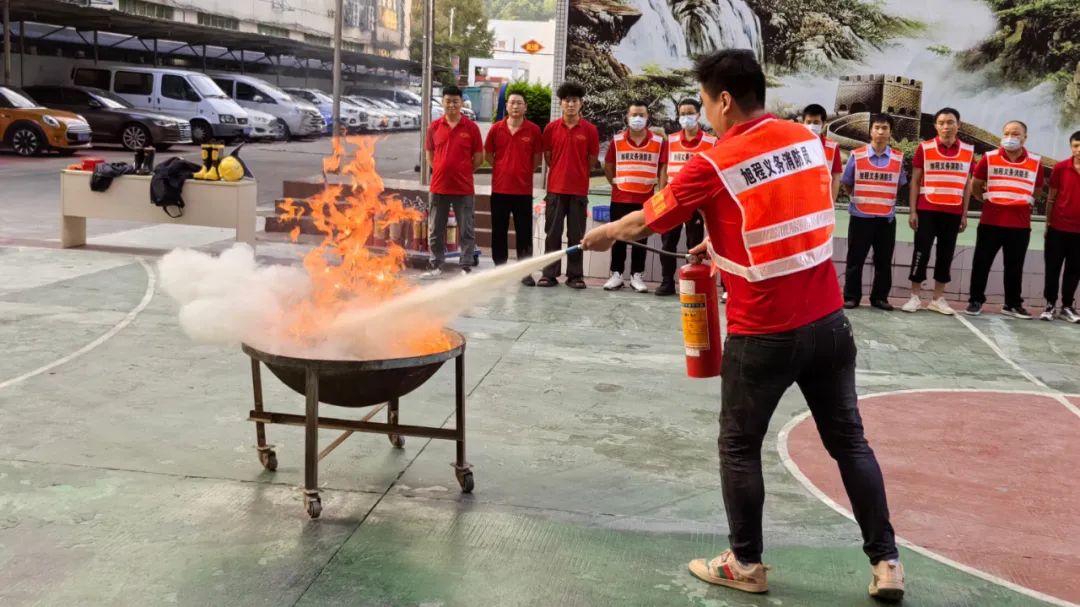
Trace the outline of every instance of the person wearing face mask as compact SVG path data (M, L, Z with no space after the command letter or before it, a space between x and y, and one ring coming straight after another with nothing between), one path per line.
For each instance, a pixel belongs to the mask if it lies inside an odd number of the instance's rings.
M659 135L648 130L648 107L643 100L634 100L629 105L626 117L628 129L615 135L608 147L604 165L605 175L612 188L610 214L611 221L615 221L636 210L652 196L657 185L664 182L668 157L667 141ZM619 244L612 249L610 264L611 276L602 288L609 291L623 288L624 282L626 250L630 245ZM644 278L646 250L639 247L632 247L631 255L630 285L635 292L644 293L648 291ZM646 244L644 239L638 243Z
M824 129L827 113L824 107L818 104L810 104L803 110L801 121L812 132L819 137L825 150L826 160L832 179L831 193L834 205L837 199L841 182L842 163L837 142L827 139L824 133Z
M1052 321L1055 317L1055 306L1058 298L1059 278L1061 279L1061 317L1069 323L1080 323L1080 316L1074 308L1074 298L1080 279L1080 130L1070 136L1071 157L1056 164L1052 170L1047 201L1047 228L1045 238L1044 256L1046 269L1044 292L1046 303L1045 311L1039 316L1041 320Z
M709 253L732 293L726 309L728 335L723 347L719 449L724 507L728 520L730 548L714 559L695 559L688 564L692 574L706 582L755 593L768 592L767 569L762 563L764 487L761 450L774 411L790 385L799 384L827 451L836 461L872 567L871 597L895 600L903 598L905 582L889 514L882 472L865 438L855 390L856 347L850 322L845 318L832 253L835 214L831 195L830 172L820 140L803 126L777 119L765 111L766 78L752 50L722 50L697 58L693 70L700 83L705 114L720 138L716 146L695 156L671 182L638 211L587 232L581 243L586 250L605 251L617 240L632 240L674 228L701 210L710 237L691 254Z
M874 278L870 294L870 302L873 307L887 311L894 310L888 299L892 284L892 262L896 235L895 208L898 191L907 181L903 168L903 153L889 146L893 124L892 118L886 114L873 114L870 119L870 144L852 152L840 181L852 198L848 208L850 219L848 228L844 294L844 307L850 309L858 307L861 301L863 267L868 253L873 248Z
M678 120L681 130L668 136L668 161L665 180L669 182L675 178L683 167L698 153L712 148L718 140L714 136L704 133L700 126L700 104L695 98L685 98L678 105ZM655 291L656 296L665 296L674 295L676 291L674 278L678 259L663 255L660 260L662 273L662 281ZM695 213L690 220L685 223L687 250L693 249L704 240L704 222L700 213ZM676 252L682 235L683 223L661 235L662 247L665 251ZM667 183L660 183L661 190Z
M556 91L562 116L548 124L543 131L543 145L545 161L549 168L545 201L545 253L564 249L562 238L565 221L568 246L578 245L585 231L587 218L588 196L591 169L595 166L599 153L599 135L595 125L583 118L581 112L586 91L582 85L574 82L563 82ZM585 289L583 255L579 250L566 256L566 286L576 289ZM561 267L561 260L543 268L543 277L535 283L541 287L555 287Z
M969 304L965 310L967 315L978 316L986 299L985 291L992 264L999 250L1003 250L1005 304L1002 309L1002 314L1022 319L1033 318L1022 305L1022 287L1023 269L1031 231L1031 210L1043 187L1043 177L1040 157L1026 150L1027 127L1025 123L1015 120L1004 125L1000 148L986 153L976 166L970 191L970 198L983 201L982 212L977 231L969 292Z
M921 288L926 279L931 247L937 246L934 271L935 284L932 298L925 308L946 315L955 315L954 311L944 297L945 286L951 281L951 265L958 235L966 229L969 199L970 175L974 166L974 147L959 140L960 115L958 110L947 107L936 112L934 120L937 137L921 143L913 155L911 187L909 197L909 225L915 232L914 247L909 276L911 283L911 296L901 309L912 314L922 309Z

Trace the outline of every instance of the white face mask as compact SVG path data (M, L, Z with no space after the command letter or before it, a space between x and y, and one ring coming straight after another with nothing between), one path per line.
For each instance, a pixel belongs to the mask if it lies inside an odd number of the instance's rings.
M678 121L680 125L683 129L689 129L693 128L698 125L698 115L682 115L684 116L679 116Z
M1001 139L1001 144L1003 148L1009 151L1015 151L1021 148L1022 144L1020 139L1016 137L1005 137Z
M632 130L639 131L645 128L647 123L647 118L639 116L635 116L628 119L629 126Z
M813 133L816 135L820 135L823 129L823 125L817 124L806 124L805 126Z

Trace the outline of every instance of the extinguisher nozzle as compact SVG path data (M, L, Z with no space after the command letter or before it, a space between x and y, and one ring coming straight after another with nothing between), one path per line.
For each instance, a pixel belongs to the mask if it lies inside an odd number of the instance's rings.
M571 246L564 250L564 254L570 254L578 252L582 251L581 250L581 246L579 245L573 245L575 246Z

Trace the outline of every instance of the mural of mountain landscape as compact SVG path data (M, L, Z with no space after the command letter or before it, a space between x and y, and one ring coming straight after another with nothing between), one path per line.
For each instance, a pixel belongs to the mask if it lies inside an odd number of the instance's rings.
M1068 135L1080 127L1080 9L1075 0L642 0L570 0L567 78L582 82L590 91L586 112L606 136L621 128L626 104L632 97L650 101L656 122L674 131L673 110L676 100L697 90L687 69L695 56L720 48L751 48L766 67L769 78L769 109L781 116L793 116L808 103L819 103L831 111L828 135L848 150L866 142L869 112L888 112L898 121L897 144L909 154L919 140L933 137L932 114L944 105L958 108L965 124L960 136L983 152L997 146L1001 125L1015 118L1029 124L1029 148L1044 156L1046 163L1069 156Z

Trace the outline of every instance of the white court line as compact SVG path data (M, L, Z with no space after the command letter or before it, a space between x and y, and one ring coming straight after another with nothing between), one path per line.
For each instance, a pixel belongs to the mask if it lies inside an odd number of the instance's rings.
M149 304L155 292L156 286L156 276L153 269L143 259L139 258L137 260L147 274L147 282L144 294L138 305L127 313L119 322L102 335L75 351L59 359L33 370L13 378L0 382L0 389L14 385L67 363L99 347L129 325Z
M1080 604L1075 603L1046 594L964 564L907 540L898 535L894 538L898 544L929 558L973 576L1003 587L1026 596L1033 598L1061 607L1080 607ZM793 429L811 415L811 411L805 411L789 420L780 430L777 440L779 454L784 465L792 476L811 494L826 505L849 520L855 521L853 514L814 485L791 458L788 447L788 438ZM902 394L937 392L981 392L1034 395L1054 397L1044 392L985 389L909 389L883 392L858 397L860 400Z
M1047 391L1046 395L1060 403L1080 419L1080 409L1066 398L1061 392L1050 387L1034 375L1023 368L1009 357L996 343L957 312L956 318L997 354L1001 359L1016 370L1030 382Z

